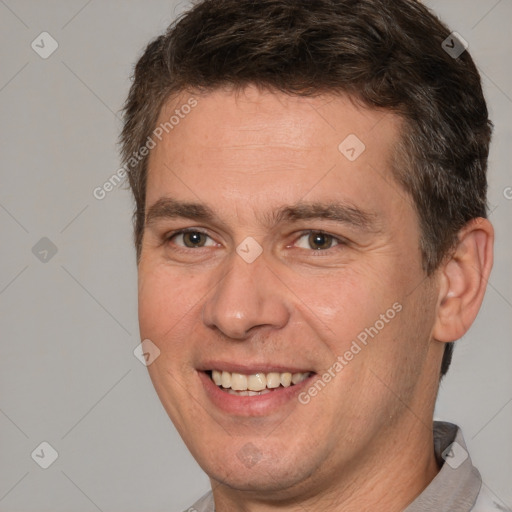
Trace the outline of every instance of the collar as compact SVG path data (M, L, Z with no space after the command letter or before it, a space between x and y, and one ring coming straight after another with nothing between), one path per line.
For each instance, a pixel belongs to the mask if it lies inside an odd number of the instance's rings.
M469 512L473 507L479 494L482 481L480 474L472 463L460 428L451 423L434 421L434 446L435 454L441 469L425 490L406 508L404 512L424 512L434 510L438 512Z

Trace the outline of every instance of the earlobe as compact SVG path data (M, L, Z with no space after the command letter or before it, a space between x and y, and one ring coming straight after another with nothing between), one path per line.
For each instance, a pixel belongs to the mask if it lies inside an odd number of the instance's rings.
M493 261L494 230L490 222L482 217L471 221L460 231L457 245L450 257L438 271L439 275L439 285L438 304L435 323L433 331L433 338L442 342L452 342L462 337L467 331L475 319L483 300Z

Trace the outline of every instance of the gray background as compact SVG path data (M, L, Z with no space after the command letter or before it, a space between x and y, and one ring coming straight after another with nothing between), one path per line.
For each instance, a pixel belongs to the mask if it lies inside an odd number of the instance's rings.
M132 354L138 343L135 258L131 243L131 195L118 187L101 201L93 198L93 190L104 183L119 167L116 142L120 127L119 110L129 89L132 66L148 40L161 32L189 4L169 1L0 0L0 56L1 176L0 199L1 258L0 273L1 348L0 367L0 511L176 511L186 508L209 487L207 478L188 453L159 402L144 367ZM512 314L511 232L512 200L511 148L512 78L510 63L512 0L434 0L425 2L469 42L471 52L481 71L496 133L490 159L490 202L497 235L495 265L482 311L470 332L457 344L453 365L441 388L436 417L456 422L462 427L473 459L489 489L503 505L512 506L512 346L511 342ZM57 450L59 457L46 471L37 465L30 454L44 440ZM42 59L30 46L42 31L48 31L60 46L48 59ZM32 250L43 236L51 240L58 252L43 259L46 241Z

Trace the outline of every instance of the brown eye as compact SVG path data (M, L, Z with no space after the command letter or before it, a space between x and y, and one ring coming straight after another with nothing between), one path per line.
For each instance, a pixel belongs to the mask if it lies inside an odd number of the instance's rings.
M311 251L326 251L338 245L342 245L344 243L342 239L321 231L303 231L302 234L295 243L297 247Z
M201 247L205 245L207 236L204 233L195 231L188 232L182 233L183 241L185 246L190 248Z
M199 248L211 246L215 246L215 242L204 232L192 229L187 229L176 232L171 235L167 237L168 242L172 242L172 244L178 247L185 248Z
M331 246L333 239L333 237L324 233L313 233L309 235L308 241L310 245L314 250L329 249Z

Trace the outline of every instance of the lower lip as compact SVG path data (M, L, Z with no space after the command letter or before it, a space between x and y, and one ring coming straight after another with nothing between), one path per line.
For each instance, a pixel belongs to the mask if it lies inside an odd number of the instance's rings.
M292 386L286 387L281 386L266 394L251 396L237 396L221 390L204 371L197 371L204 387L206 394L210 400L216 407L229 414L243 416L262 416L270 414L293 402L299 404L298 395L302 389L306 387L314 376L313 374L301 382Z

